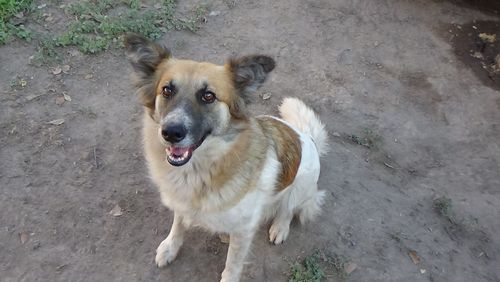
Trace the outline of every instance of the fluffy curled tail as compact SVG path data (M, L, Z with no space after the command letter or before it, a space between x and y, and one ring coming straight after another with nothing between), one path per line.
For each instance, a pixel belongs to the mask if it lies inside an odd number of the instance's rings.
M279 109L281 117L304 133L309 134L315 142L318 152L320 156L326 154L328 151L328 135L323 124L311 108L310 108L300 100L296 98L289 98L284 99Z

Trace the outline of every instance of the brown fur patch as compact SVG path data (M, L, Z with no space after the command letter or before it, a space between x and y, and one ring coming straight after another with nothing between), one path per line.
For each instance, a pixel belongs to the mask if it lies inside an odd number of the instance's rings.
M277 191L281 191L290 185L294 180L298 170L301 160L301 145L300 138L294 130L285 124L271 117L264 116L256 118L262 127L267 138L271 140L277 155L278 159L281 164L281 171L278 178Z
M260 125L255 120L241 121L242 131L237 134L237 138L228 152L210 168L210 184L200 190L196 191L196 197L193 198L193 206L199 206L201 202L214 195L227 195L223 202L217 208L221 210L232 206L239 202L248 192L256 188L267 156L267 152L269 148L269 142ZM222 191L226 185L228 190Z

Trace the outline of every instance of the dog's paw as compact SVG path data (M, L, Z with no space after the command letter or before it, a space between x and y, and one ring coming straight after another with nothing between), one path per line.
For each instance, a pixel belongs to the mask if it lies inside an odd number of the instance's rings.
M280 222L274 222L271 226L269 230L269 236L270 242L275 243L273 244L278 245L282 243L287 239L289 232L289 224L287 221L286 223Z
M158 267L163 267L172 262L175 258L176 257L181 246L181 244L176 244L174 240L170 240L170 238L167 238L161 242L156 251L156 254L155 261Z

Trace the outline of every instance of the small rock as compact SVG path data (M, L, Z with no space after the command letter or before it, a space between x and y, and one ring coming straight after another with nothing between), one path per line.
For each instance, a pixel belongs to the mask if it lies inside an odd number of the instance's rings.
M58 66L52 69L52 73L55 75L57 75L61 74L62 70L62 68Z
M19 235L21 244L25 244L27 242L29 238L29 234L26 232L23 232L19 233Z
M65 93L63 93L64 100L68 101L68 102L72 100L70 96L71 95L69 95Z
M93 74L87 74L83 77L87 80L89 80L93 78Z
M51 16L49 16L45 18L45 21L47 22L51 22L55 19Z
M263 93L261 97L262 97L263 100L267 100L271 98L271 94L269 93Z
M71 68L70 65L63 65L62 70L63 72L67 73L70 69Z
M118 204L108 213L111 215L117 217L122 215L123 213L123 212L120 206Z
M423 274L427 273L426 272L426 269L420 269L420 273Z
M484 59L483 55L479 52L475 51L477 52L475 52L472 54L470 55L473 57L478 59L482 59L480 60Z
M46 4L42 4L37 6L38 9L42 9L46 7L48 5Z
M341 134L338 132L334 132L331 134L335 137L341 137Z
M65 100L66 101L64 97L65 96L57 96L55 99L55 101L56 105L60 105L59 106L63 104L64 104Z
M221 12L219 11L211 11L209 14L209 16L217 16L221 14Z

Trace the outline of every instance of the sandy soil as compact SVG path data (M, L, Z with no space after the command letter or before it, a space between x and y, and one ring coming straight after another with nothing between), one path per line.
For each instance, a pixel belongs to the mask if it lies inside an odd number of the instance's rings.
M252 109L256 113L276 113L277 106L285 95L299 97L315 108L327 126L332 140L332 152L323 159L320 188L329 192L323 213L316 223L303 226L294 224L288 241L280 246L269 245L265 225L255 239L242 281L286 281L291 264L318 249L342 255L358 267L345 279L352 281L500 281L500 141L500 80L496 74L485 80L468 50L475 22L487 22L488 33L494 32L500 20L492 0L485 10L457 1L407 0L362 1L344 0L254 0L248 1L211 1L206 21L198 33L170 32L163 40L176 56L221 63L230 55L265 52L277 60L278 66L272 77L259 94L267 93L272 96L267 101L257 97ZM37 68L28 63L36 48L28 43L16 41L0 48L0 281L217 281L224 266L227 247L214 235L198 230L191 231L177 260L166 269L157 269L154 263L155 249L167 234L172 220L172 214L161 206L155 187L148 180L140 145L140 122L142 110L135 97L129 78L130 68L121 50L96 56L66 55L69 71L55 75L45 67ZM451 199L452 216L443 216L435 209L435 200L444 196ZM201 2L181 2L181 9L190 9ZM120 217L108 214L117 204L122 210ZM330 282L341 278L325 268ZM416 265L408 254L414 250L420 260ZM10 83L21 78L27 82L24 87ZM499 48L500 30L496 29L498 41L487 48ZM61 101L62 94L70 95L72 101ZM64 118L60 126L48 122Z

